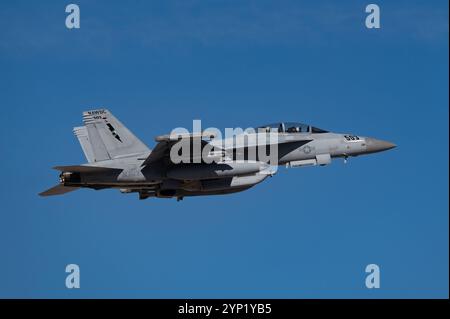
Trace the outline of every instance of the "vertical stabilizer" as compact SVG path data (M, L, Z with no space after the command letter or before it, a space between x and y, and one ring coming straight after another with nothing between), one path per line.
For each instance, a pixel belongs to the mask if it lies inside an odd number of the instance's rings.
M92 146L94 153L97 151L102 158L113 159L119 157L131 156L148 153L151 150L141 141L116 118L106 109L99 109L83 112L83 121L86 126L89 140ZM96 159L98 154L94 154Z
M87 129L84 125L80 127L74 127L73 131L79 142L81 146L86 158L89 163L95 162L96 161L92 147L92 146L89 140Z

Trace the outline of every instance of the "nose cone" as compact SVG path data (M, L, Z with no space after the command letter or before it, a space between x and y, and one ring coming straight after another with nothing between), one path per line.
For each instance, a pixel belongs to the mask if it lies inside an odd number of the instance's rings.
M396 145L390 142L379 140L372 138L366 138L366 144L367 148L366 149L366 153L372 153L379 152L391 149L396 147Z

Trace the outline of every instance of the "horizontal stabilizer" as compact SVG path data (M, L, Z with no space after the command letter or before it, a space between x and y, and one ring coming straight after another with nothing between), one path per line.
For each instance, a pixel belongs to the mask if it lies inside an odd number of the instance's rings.
M60 166L52 167L55 169L64 172L77 172L81 173L108 172L119 172L123 169L105 167L101 167L82 165L74 165L72 166Z
M47 196L60 195L73 191L77 190L80 187L74 187L66 186L59 184L43 192L39 193L40 196Z

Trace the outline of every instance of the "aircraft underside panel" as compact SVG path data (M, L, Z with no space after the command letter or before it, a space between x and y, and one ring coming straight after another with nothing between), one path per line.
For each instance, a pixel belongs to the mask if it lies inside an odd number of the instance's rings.
M183 181L171 179L164 180L159 183L151 184L129 184L121 183L103 184L89 183L79 186L83 187L96 189L113 188L119 188L122 193L139 193L141 198L156 197L173 197L194 196L220 194L228 194L245 190L265 180L270 175L264 172L260 172L255 174L237 176L202 180L189 180Z

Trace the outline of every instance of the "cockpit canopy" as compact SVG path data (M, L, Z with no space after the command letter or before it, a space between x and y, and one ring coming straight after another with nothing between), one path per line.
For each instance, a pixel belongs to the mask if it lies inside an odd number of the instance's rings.
M258 131L285 133L327 133L328 131L318 128L309 125L296 122L281 122L265 125L258 127Z

